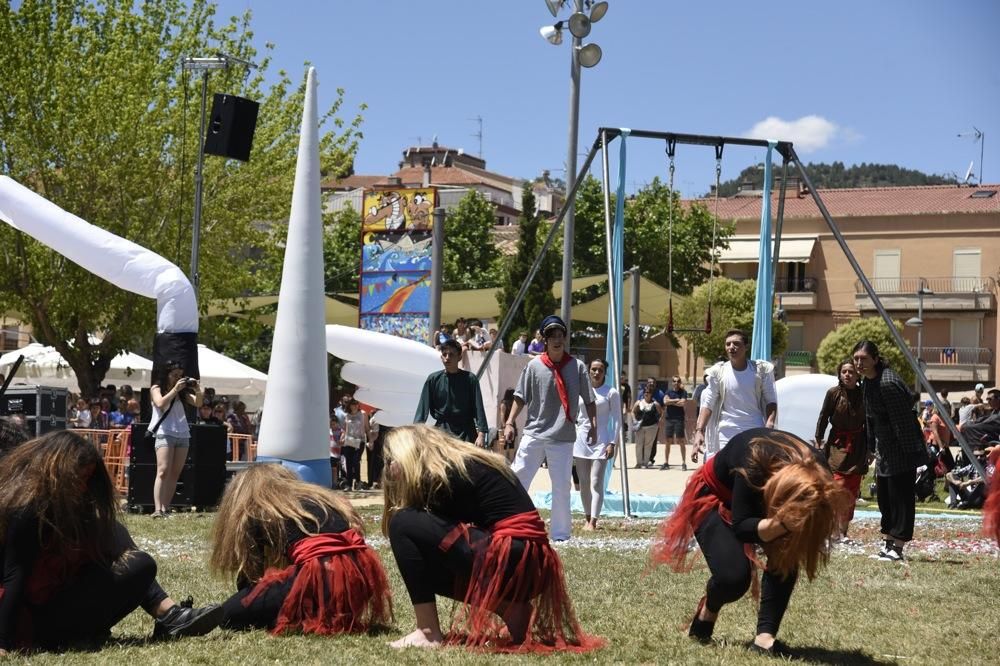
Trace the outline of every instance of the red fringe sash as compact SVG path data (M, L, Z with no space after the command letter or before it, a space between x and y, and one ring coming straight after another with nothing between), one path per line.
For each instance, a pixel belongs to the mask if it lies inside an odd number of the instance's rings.
M469 585L462 603L454 616L446 643L497 652L519 652L542 653L558 651L585 652L605 646L605 639L585 634L575 617L566 587L561 561L549 542L544 524L536 510L514 515L497 522L491 529L491 538L469 543L475 554ZM525 638L522 644L512 643L501 616L512 604L529 604L530 617ZM468 525L460 524L441 542L440 549L447 551L460 537L469 540ZM511 562L511 546L514 538L525 542L523 554L516 563ZM512 569L513 573L509 578L504 574Z
M290 631L312 634L358 633L366 631L373 626L389 624L392 620L391 598L387 577L378 557L355 529L339 533L325 533L301 539L290 546L288 556L293 563L284 569L270 568L241 603L247 607L272 585L285 581L294 576L294 581L283 603L271 633L277 635Z
M986 467L987 476L985 480L987 496L983 508L983 533L987 536L994 539L1000 546L1000 473L997 472L997 468L1000 464L1000 446L991 452Z

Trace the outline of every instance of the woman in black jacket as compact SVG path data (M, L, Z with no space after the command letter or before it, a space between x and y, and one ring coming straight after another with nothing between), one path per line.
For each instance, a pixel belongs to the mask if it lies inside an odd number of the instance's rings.
M920 426L913 408L916 398L901 377L884 363L875 344L864 339L853 348L853 359L858 372L862 375L868 449L875 454L877 500L881 516L881 530L886 542L878 554L880 561L904 562L903 550L904 544L912 539L915 515L915 492L916 468L929 461Z

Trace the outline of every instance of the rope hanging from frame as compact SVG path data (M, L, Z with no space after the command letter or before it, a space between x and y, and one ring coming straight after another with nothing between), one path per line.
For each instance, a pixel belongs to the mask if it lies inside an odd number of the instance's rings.
M675 139L667 139L667 146L666 151L669 163L669 189L670 195L668 206L668 307L667 333L679 332L700 333L710 334L712 330L712 309L717 249L717 237L719 194L720 187L723 144L716 145L715 192L711 254L711 261L708 294L708 303L704 328L679 328L675 326L672 301L673 295L672 279L673 275L672 259L673 255L673 200L675 165L674 161L676 144Z

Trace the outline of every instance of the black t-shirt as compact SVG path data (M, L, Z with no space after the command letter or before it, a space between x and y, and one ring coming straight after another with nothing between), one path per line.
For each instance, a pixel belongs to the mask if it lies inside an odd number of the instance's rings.
M473 524L481 528L487 529L500 520L517 514L534 511L535 507L528 494L516 479L511 480L494 468L476 461L468 461L467 468L470 478L466 479L453 470L449 471L448 477L450 490L431 500L428 510L448 520Z
M755 488L762 488L768 478L751 476L749 483L738 470L744 468L747 464L751 450L751 441L758 437L767 436L779 431L767 428L754 428L743 432L733 437L721 451L711 458L715 474L721 483L732 490L732 501L726 505L732 510L732 526L737 538L744 542L761 543L757 530L758 524L766 515L762 492ZM825 464L822 455L802 440L789 433L783 432L799 442L816 458ZM782 456L784 449L776 445L765 443L757 445L772 449L775 455Z
M685 418L685 408L677 405L666 405L666 418L670 420L679 420L683 421ZM670 389L666 391L666 398L671 399L686 399L690 397L684 388L677 390Z

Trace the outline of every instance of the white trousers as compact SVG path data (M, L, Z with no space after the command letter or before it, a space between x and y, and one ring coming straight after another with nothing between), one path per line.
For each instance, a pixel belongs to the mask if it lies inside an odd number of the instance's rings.
M544 458L547 462L551 484L551 494L552 498L550 535L553 541L569 540L571 530L570 497L572 485L572 471L574 442L535 438L526 435L521 438L515 459L511 468L527 492Z

